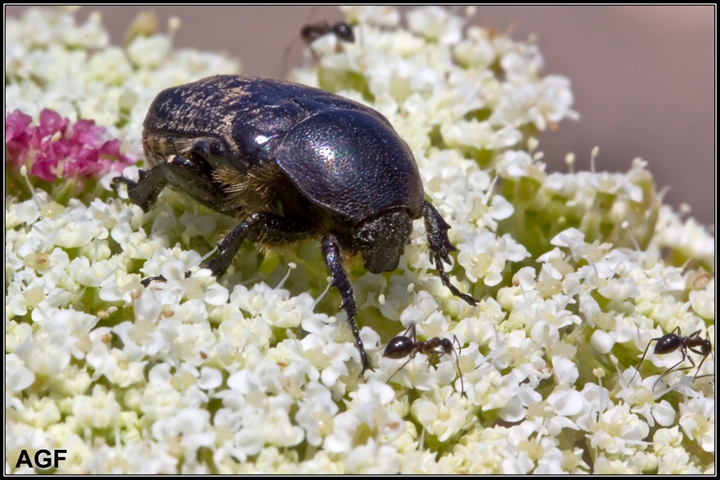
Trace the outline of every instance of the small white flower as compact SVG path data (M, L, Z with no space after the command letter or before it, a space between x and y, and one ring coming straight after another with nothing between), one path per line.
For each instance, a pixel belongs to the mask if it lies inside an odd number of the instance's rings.
M222 382L222 376L221 372L214 368L206 367L201 368L201 375L199 380L198 385L201 389L206 390L214 389L220 386Z
M80 396L74 399L73 407L72 411L77 420L79 426L90 428L97 428L101 429L115 426L120 412L120 406L115 399L115 392L107 392L101 386L97 385L93 388L92 396Z
M379 445L374 439L370 438L366 444L355 448L346 458L346 464L348 473L356 474L363 473L373 473L396 472L399 468L399 459L397 451L390 445Z
M714 454L714 400L705 398L692 398L680 404L680 416L679 423L688 438L699 443L703 450Z
M630 409L627 403L610 407L600 415L597 422L593 427L592 433L588 435L592 447L600 449L610 454L631 454L639 448L643 440L649 433L649 427L634 414L630 413Z
M33 384L35 380L35 374L23 365L21 361L15 354L11 354L6 356L6 376L5 387L11 392L20 392Z
M348 21L365 24L375 24L390 27L396 26L400 20L400 14L396 7L388 6L376 6L372 7L362 6L342 6L340 8Z
M307 399L301 401L295 419L306 432L306 439L311 445L318 446L322 443L323 438L331 433L334 429L334 417L338 411L338 407L332 400L330 392L326 387L315 382L312 382L306 386Z
M408 13L407 18L410 29L416 33L438 41L441 43L450 44L456 43L460 40L462 33L462 20L443 9L435 6L414 9Z
M411 407L411 412L413 416L425 429L430 434L437 437L438 442L444 442L459 432L467 422L467 412L459 396L452 394L456 393L451 387L443 387L432 392L427 397L422 397L413 403Z
M714 320L715 306L714 299L714 291L707 290L705 291L693 291L689 292L689 298L692 309L701 317L705 319L710 319Z

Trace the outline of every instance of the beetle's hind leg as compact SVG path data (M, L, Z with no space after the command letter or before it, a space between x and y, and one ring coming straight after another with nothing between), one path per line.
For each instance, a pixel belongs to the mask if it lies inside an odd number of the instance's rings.
M427 232L428 242L430 249L430 260L435 264L439 275L444 285L449 288L454 295L459 297L471 305L477 305L478 301L471 296L459 291L450 281L444 269L443 261L450 264L450 252L456 250L448 238L447 231L451 228L444 220L438 211L427 201L423 201L422 212Z

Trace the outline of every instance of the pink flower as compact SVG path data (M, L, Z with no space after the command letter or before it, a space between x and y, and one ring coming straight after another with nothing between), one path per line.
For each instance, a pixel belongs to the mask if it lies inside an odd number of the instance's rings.
M58 113L48 109L44 109L40 114L40 125L35 132L37 136L34 140L41 140L48 136L51 136L58 132L65 133L69 122L68 118L63 119Z
M22 113L20 110L16 110L6 116L6 164L14 167L19 168L21 164L21 158L24 158L29 146L31 131L28 127L32 121L31 117Z
M120 153L120 140L116 139L106 140L106 128L96 125L93 120L81 119L71 125L68 119L49 109L44 109L40 114L39 125L31 126L32 118L17 109L6 116L6 165L18 169L24 164L28 165L30 175L46 181L52 181L58 178L97 178L112 170L121 171L124 167L138 161L134 157Z

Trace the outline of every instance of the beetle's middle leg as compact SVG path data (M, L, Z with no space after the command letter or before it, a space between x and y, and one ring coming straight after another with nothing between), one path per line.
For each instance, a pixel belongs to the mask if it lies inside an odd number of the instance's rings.
M220 277L226 272L238 250L245 239L255 242L276 245L294 243L307 237L312 234L312 228L304 223L297 222L273 213L259 212L251 215L238 225L224 238L217 245L219 250L218 254L206 265L215 277Z
M347 321L350 326L356 342L356 345L360 353L362 368L361 377L367 369L373 370L371 366L362 341L360 335L355 318L357 312L357 308L351 283L342 265L341 258L341 251L336 237L331 234L326 234L322 240L322 252L331 273L332 283L339 291L341 296L342 301L341 308L345 310L348 316Z
M450 281L444 269L443 262L450 263L449 252L456 250L449 239L447 233L450 227L444 220L440 214L428 201L423 200L422 212L427 232L428 242L430 249L430 259L436 266L439 275L444 285L449 288L454 295L459 297L471 305L477 305L478 301L471 296L460 292Z

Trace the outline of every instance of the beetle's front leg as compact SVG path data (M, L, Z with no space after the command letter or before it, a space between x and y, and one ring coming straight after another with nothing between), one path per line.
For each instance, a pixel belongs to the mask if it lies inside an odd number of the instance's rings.
M431 261L435 264L439 275L444 285L450 289L453 294L461 298L471 305L477 305L478 301L471 296L460 292L450 281L444 269L443 262L450 263L449 253L457 249L453 246L448 237L447 232L451 227L444 220L438 211L427 200L423 201L422 211L427 233Z
M149 170L139 170L139 180L136 182L126 177L122 176L114 177L111 182L112 189L117 190L121 182L127 185L128 196L132 203L141 207L146 213L155 201L162 190L168 183L164 170L167 162L164 162L153 167Z
M326 234L322 240L322 252L331 273L332 280L332 284L339 290L342 300L341 308L345 310L348 316L347 321L351 328L356 341L356 345L360 353L362 368L361 377L367 369L373 370L371 366L367 355L365 351L355 319L357 312L357 308L351 283L341 263L341 251L335 236L331 234Z
M221 204L225 199L223 192L218 192L212 183L212 171L204 160L194 160L178 155L171 155L166 160L159 163L148 170L140 170L138 183L124 176L114 177L111 184L116 191L121 182L127 185L128 196L132 203L141 207L144 211L148 211L153 204L164 187L170 183L192 185L194 190L201 192L206 202Z
M311 235L311 230L307 225L270 213L259 212L249 216L237 226L224 238L218 244L219 253L206 265L215 277L220 277L226 272L245 238L251 241L273 245L281 245L296 242Z

